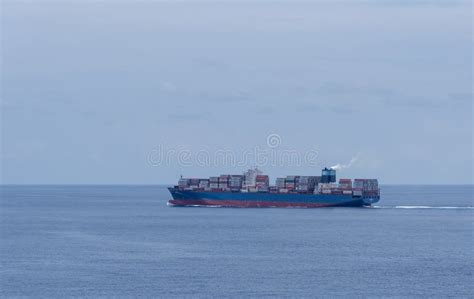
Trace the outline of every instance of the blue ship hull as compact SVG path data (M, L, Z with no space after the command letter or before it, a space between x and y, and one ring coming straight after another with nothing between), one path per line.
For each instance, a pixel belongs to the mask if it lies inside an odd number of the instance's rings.
M214 192L198 191L182 190L175 188L168 188L171 194L173 199L169 201L169 205L180 206L212 206L235 207L300 207L304 208L331 207L341 206L346 207L353 207L368 206L378 201L380 197L354 197L350 195L322 194L304 194L286 193L250 192Z

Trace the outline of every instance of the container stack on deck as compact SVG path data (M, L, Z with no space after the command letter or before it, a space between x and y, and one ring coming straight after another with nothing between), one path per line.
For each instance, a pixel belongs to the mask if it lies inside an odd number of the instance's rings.
M368 197L378 194L379 190L378 183L377 179L355 179L354 181L353 188L354 192L358 194L361 194L361 196Z
M317 194L331 194L333 190L334 190L337 188L337 184L331 183L320 183L319 185L318 183L318 188L314 190L314 193Z
M303 193L313 192L315 188L315 186L319 183L320 179L320 177L319 176L319 181L317 176L300 176L297 182L296 183L296 191Z
M352 180L350 179L339 179L339 188L344 189L352 189Z
M286 188L285 187L285 183L286 179L281 177L280 178L276 178L275 191L275 192L282 193L286 193L288 192Z
M230 190L234 192L240 191L242 187L243 180L243 176L241 175L231 175L230 177L229 184Z
M297 181L299 180L299 176L287 176L285 180L285 189L289 192L294 191L296 187Z
M210 177L209 180L209 186L212 192L212 190L217 190L219 187L219 177Z
M355 179L352 183L352 179L339 179L338 183L335 182L335 171L330 172L326 169L323 170L323 176L294 176L280 177L276 179L275 185L271 186L268 176L255 169L249 171L242 175L231 175L225 174L218 177L210 177L205 179L193 178L181 178L176 187L183 190L222 192L259 192L282 193L328 194L349 195L364 197L378 196L379 192L378 180L374 179ZM326 177L324 179L324 173L326 173Z
M268 192L269 190L269 177L266 175L257 175L256 177L256 181L255 185L257 192Z
M226 191L228 191L229 187L229 183L230 175L220 175L219 179L218 183L219 181L218 187L219 185L219 189Z
M209 179L200 179L199 182L199 188L204 190L208 190L209 188Z
M200 179L196 178L192 178L191 180L190 178L190 185L189 187L193 189L199 188L199 185Z
M178 186L181 190L182 189L189 187L189 179L184 178L180 178L180 180L178 182Z
M352 194L352 180L350 179L339 179L339 185L338 187L341 191L342 189L342 194Z

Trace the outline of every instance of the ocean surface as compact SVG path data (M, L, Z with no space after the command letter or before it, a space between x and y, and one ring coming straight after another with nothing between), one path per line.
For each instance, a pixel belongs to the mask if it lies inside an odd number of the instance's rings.
M196 208L169 207L165 204L170 197L164 186L2 186L0 208L0 263L0 297L24 296L53 298L75 296L163 297L336 297L380 297L473 297L473 215L473 185L461 186L382 186L382 200L373 208L276 209Z

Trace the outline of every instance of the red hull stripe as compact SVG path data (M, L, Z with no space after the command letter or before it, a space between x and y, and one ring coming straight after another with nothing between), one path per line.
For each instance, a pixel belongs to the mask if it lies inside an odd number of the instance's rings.
M301 203L279 202L257 201L249 201L227 200L184 200L174 199L169 201L170 204L180 206L212 206L235 207L241 207L245 208L252 207L297 207L312 208L325 207L336 206L336 205L317 203Z

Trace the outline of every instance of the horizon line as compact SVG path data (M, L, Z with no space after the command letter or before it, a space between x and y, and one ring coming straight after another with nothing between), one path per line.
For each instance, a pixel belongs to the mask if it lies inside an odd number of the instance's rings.
M157 184L149 183L0 183L0 186L173 186L178 184L176 183L155 183ZM453 183L449 184L443 183L384 183L378 185L383 186L474 186L474 183Z

